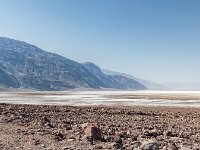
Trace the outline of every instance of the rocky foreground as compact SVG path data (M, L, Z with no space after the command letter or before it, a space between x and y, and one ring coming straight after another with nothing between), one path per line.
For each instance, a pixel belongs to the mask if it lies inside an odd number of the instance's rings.
M200 109L188 108L147 107L80 107L58 106L19 105L4 104L0 104L0 149L12 150L16 149L51 150L87 150L110 149L139 150L139 149L148 150L156 150L160 149L167 150L175 150L180 149L184 150L191 149L196 150L200 149Z

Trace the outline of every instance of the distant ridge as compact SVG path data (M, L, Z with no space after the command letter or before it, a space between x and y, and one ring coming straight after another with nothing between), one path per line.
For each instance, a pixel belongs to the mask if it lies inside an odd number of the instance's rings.
M55 90L64 90L78 88L88 88L99 89L104 88L123 89L142 90L147 89L145 86L134 80L123 76L116 75L112 76L104 74L98 66L89 64L88 63L82 64L53 53L47 52L33 45L24 42L3 37L0 37L0 84L7 87L18 88L32 89L37 90L44 90L48 91ZM97 71L97 74L94 72Z
M168 90L170 89L166 86L153 82L149 81L150 80L141 79L125 73L121 73L109 70L103 69L102 70L103 72L108 75L120 75L134 80L138 82L146 87L150 90Z
M106 88L123 89L136 89L141 90L148 89L145 86L138 82L134 80L124 76L120 75L108 75L102 72L102 70L96 65L90 62L85 62L87 63L83 63L83 66L91 73L95 76L104 84Z

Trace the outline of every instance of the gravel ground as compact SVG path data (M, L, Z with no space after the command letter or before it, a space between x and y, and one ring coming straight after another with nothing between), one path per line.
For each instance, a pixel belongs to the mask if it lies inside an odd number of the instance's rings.
M0 104L0 149L11 150L19 149L46 150L77 150L118 149L130 150L143 149L141 146L150 141L149 139L158 145L159 149L180 149L184 150L191 149L198 150L200 147L200 109L196 108L148 107L103 107L82 107L60 106L34 105ZM90 141L81 128L81 125L86 122L97 123L102 133L102 139Z

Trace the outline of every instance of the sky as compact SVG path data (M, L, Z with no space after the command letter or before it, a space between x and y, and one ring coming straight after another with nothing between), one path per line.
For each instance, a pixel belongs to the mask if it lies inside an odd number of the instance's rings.
M21 40L37 46L44 50L56 53L73 60L77 61L81 63L90 61L105 69L127 73L132 75L159 83L174 82L200 82L200 71L199 67L200 63L200 0L0 0L0 36Z

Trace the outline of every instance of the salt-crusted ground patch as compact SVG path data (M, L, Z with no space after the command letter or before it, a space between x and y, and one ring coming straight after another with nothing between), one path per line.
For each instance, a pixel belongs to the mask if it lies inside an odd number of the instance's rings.
M39 92L33 91L35 92L25 91L26 92L20 91L21 92L15 91L11 92L0 92L0 102L3 103L26 104L34 104L55 105L59 105L82 106L87 106L102 105L111 106L115 105L122 106L164 106L185 107L200 107L200 91L75 91L53 92Z

